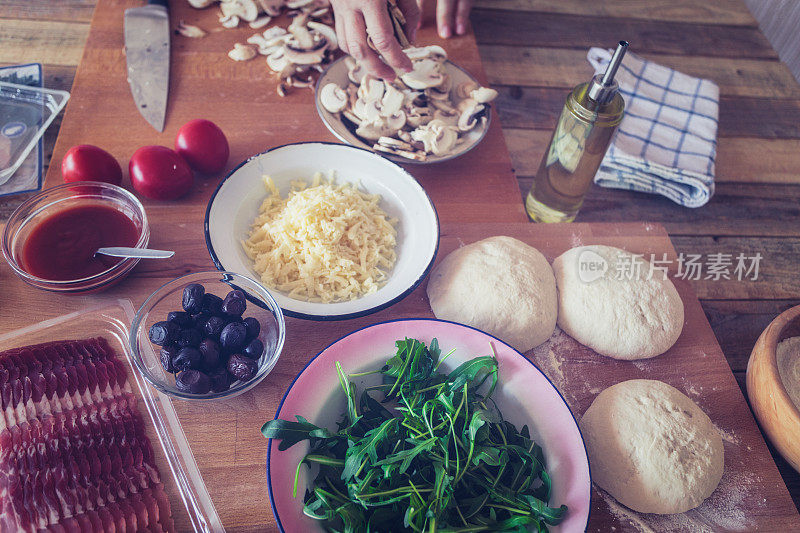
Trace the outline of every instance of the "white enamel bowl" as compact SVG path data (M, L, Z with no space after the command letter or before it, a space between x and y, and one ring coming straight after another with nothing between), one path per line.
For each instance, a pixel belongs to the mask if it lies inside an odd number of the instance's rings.
M403 299L421 283L432 267L438 247L439 233L438 217L432 202L420 184L401 167L367 150L344 145L328 143L299 143L277 147L252 157L239 165L221 182L209 201L205 219L205 239L211 257L217 269L237 273L260 280L244 250L241 243L247 236L266 192L261 176L270 175L284 199L288 195L291 181L301 179L309 182L316 172L327 174L334 170L337 183L348 182L358 183L363 191L381 195L381 207L389 216L397 219L397 260L386 284L375 292L351 301L332 303L314 303L293 299L275 290L270 291L285 314L292 317L316 320L339 320L363 316L385 308Z
M499 382L492 397L506 420L520 428L527 424L534 440L542 446L552 484L551 506L568 505L568 510L564 520L559 526L549 526L549 531L569 533L585 531L590 511L591 483L588 459L583 439L575 419L560 393L535 365L507 344L474 328L450 322L432 319L407 319L376 324L353 332L329 346L309 362L292 383L279 405L275 418L295 421L295 415L303 416L312 423L334 431L346 405L335 368L336 361L349 374L380 368L396 351L395 340L412 337L428 344L436 337L443 354L456 350L442 364L443 371L450 371L463 362L478 356L488 355L494 347L499 364ZM307 440L280 452L277 440L270 439L267 454L267 481L271 506L280 530L287 532L322 532L321 524L303 514L303 495L313 477L308 468L301 468L297 497L291 497L297 465L309 448ZM373 375L353 378L359 394L368 386L379 383L380 377Z
M373 151L372 146L353 133L355 129L349 122L344 120L337 114L330 113L322 105L320 99L320 89L329 83L334 83L344 89L349 83L347 66L343 57L332 63L318 79L315 90L315 102L318 114L329 131L342 141L350 145ZM403 164L429 164L447 161L463 155L477 146L487 133L491 120L491 105L487 105L486 112L486 120L477 124L474 128L461 137L466 140L447 155L439 156L428 154L426 161L418 161L380 152L376 152L384 157ZM472 82L480 85L477 80L466 71L447 59L445 63L445 70L452 79L454 87L466 82Z

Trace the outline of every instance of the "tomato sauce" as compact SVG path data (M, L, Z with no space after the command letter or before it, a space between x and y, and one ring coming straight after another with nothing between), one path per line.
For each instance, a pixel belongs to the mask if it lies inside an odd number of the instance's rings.
M67 208L50 215L35 226L22 246L21 257L21 267L31 275L48 280L61 281L75 280L98 274L112 267L124 259L99 255L95 257L94 253L99 247L118 246L134 247L140 236L139 230L131 219L122 212L110 206L99 204L89 204Z

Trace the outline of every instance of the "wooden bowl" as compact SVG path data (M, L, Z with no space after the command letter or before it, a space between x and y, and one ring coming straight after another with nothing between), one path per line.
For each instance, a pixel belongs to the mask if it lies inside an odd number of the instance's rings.
M778 342L790 337L800 336L800 305L787 310L774 319L762 333L754 346L747 366L746 385L751 405L762 429L767 435L774 446L796 471L800 472L800 411L792 402L779 376L776 353Z

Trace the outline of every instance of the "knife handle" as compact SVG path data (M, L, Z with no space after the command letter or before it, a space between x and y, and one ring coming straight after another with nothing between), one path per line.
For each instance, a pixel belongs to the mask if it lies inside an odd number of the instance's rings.
M148 0L148 5L159 5L168 8L168 1L166 0Z

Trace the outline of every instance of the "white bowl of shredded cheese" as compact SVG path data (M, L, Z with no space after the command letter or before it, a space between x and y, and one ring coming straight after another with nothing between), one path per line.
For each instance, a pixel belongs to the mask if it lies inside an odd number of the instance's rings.
M287 316L317 320L349 319L370 314L400 301L417 287L429 272L437 253L439 236L438 218L432 202L420 184L401 167L365 149L331 143L298 143L277 147L252 157L235 168L220 184L209 202L205 220L206 245L217 269L239 273L260 281L271 292Z

